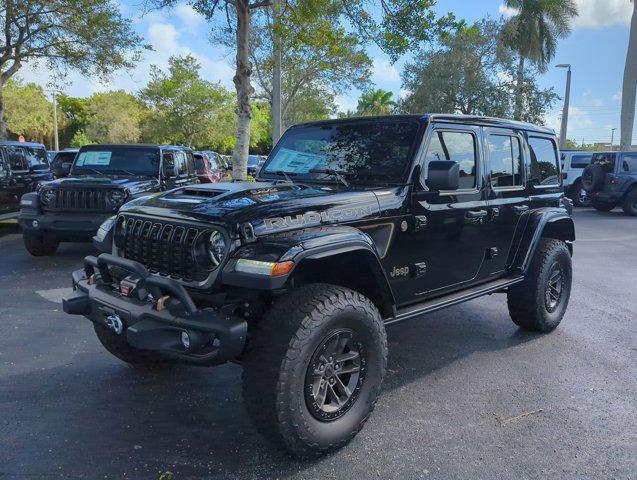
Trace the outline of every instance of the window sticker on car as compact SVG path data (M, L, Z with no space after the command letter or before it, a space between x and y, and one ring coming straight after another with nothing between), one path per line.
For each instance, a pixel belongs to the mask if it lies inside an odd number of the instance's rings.
M112 156L112 152L104 151L89 151L87 152L81 152L78 156L76 163L76 166L106 166L110 165L111 158Z
M323 161L326 159L326 156L283 148L281 148L276 156L268 166L267 172L284 171L288 173L308 173Z

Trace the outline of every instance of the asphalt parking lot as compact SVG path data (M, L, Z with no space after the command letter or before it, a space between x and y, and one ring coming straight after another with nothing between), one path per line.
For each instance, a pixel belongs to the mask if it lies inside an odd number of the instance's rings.
M503 294L484 298L390 327L389 372L379 404L364 430L344 450L310 463L290 457L256 432L246 415L240 389L241 366L230 364L212 369L188 367L165 373L138 373L102 350L88 321L62 313L60 300L70 284L70 273L92 249L89 245L63 245L56 257L35 259L27 254L17 232L4 228L0 238L0 479L51 478L175 478L415 479L420 478L624 478L637 478L637 219L624 216L619 210L606 215L589 209L575 212L577 235L574 262L574 287L569 308L560 329L547 336L523 333L509 319Z

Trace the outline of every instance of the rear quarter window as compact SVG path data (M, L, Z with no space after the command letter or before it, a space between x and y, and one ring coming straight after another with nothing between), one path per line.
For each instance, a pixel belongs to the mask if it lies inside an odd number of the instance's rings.
M537 186L555 186L559 185L559 172L557 146L553 138L532 136L529 139L529 144L531 156L530 181Z
M616 155L615 153L595 153L592 159L591 164L598 165L602 167L606 173L612 173L615 171Z
M586 168L590 163L592 159L592 155L573 155L571 159L571 165L570 163L571 168L575 168L582 169Z
M633 154L628 154L624 155L622 167L622 171L630 173L637 173L637 153Z

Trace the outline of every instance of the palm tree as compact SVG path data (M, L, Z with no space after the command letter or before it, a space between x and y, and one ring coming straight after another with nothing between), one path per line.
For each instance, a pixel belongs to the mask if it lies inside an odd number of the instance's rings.
M516 15L511 18L503 28L502 37L503 43L517 53L518 57L515 106L514 115L516 119L521 119L523 106L523 95L525 64L526 59L538 67L540 71L545 71L548 65L555 56L558 39L567 37L571 30L570 21L572 17L577 16L578 10L573 0L505 0L505 5L517 11Z
M379 89L374 89L362 94L359 100L357 108L357 114L363 116L388 115L392 113L397 104L392 98L392 92Z
M621 150L628 150L631 148L634 125L637 90L637 4L633 9L628 50L626 60L623 84L621 122Z

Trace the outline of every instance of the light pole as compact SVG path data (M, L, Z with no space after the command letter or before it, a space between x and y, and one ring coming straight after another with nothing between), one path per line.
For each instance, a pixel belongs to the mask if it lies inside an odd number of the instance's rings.
M612 128L611 131L611 139L610 150L613 151L614 151L614 135L617 128Z
M57 151L59 150L58 123L57 118L57 106L56 93L58 92L53 91L53 105L54 119L53 117L54 123L54 150Z
M555 68L567 68L567 77L566 88L561 125L560 134L560 148L563 149L566 147L568 120L569 107L570 99L571 77L571 64L558 64Z

